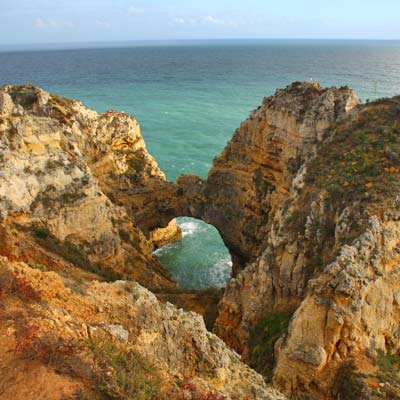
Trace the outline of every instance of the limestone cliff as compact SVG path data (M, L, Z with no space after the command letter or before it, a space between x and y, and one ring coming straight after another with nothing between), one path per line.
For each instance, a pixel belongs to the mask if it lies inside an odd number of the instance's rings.
M56 262L57 255L74 265L107 277L129 277L135 279L149 287L175 287L167 273L151 253L153 245L149 239L151 234L163 237L163 243L179 237L180 233L173 221L166 232L153 233L146 227L142 230L135 218L135 209L142 207L143 195L151 202L153 186L159 182L165 182L165 177L147 151L136 120L128 115L111 111L99 115L78 102L47 93L30 85L18 87L6 86L0 90L0 216L2 223L0 229L1 240L0 253L16 260L31 262ZM133 191L141 193L140 203L131 198L127 207L124 201L125 196Z
M99 115L76 101L59 97L27 84L19 87L7 86L0 89L0 321L0 399L112 399L159 400L174 398L178 400L283 399L281 394L266 384L260 375L241 362L240 357L219 338L208 331L200 315L178 309L168 303L163 304L140 284L158 291L158 296L165 301L172 296L185 308L196 309L215 320L215 305L222 293L209 292L209 305L198 305L199 294L175 290L176 284L151 253L152 249L179 238L181 233L174 222L159 215L176 193L175 186L166 182L165 177L147 151L135 119L123 113L109 111Z
M222 235L228 246L240 260L250 263L245 272L235 277L228 286L217 323L217 332L239 351L245 351L250 326L270 313L291 311L295 309L304 295L312 270L306 266L307 241L296 234L292 236L283 218L291 214L294 223L301 223L296 213L308 213L302 208L296 208L292 204L299 196L308 164L326 138L328 128L343 117L359 103L356 95L348 88L321 89L317 83L295 83L263 101L262 106L251 114L249 118L237 131L219 158L215 160L204 189L206 199L205 214L217 219L216 226L222 223ZM252 283L248 288L246 278L248 273L257 281L257 285ZM254 272L253 268L260 268L260 273ZM228 190L229 196L224 195Z
M265 384L261 376L240 361L240 357L226 346L221 339L207 331L200 315L180 310L171 305L158 302L155 296L135 282L121 281L106 283L78 280L73 276L63 276L54 272L46 271L44 266L11 262L0 256L0 316L2 323L0 327L0 399L108 399L163 400L174 398L179 400L192 399L238 400L247 399L284 400L283 396Z
M317 84L307 82L293 84L264 100L262 104L236 132L220 156L216 158L207 180L189 176L179 178L178 184L188 201L185 212L216 225L235 260L235 275L228 285L220 306L215 331L230 345L243 354L250 364L273 377L274 384L286 394L318 399L336 397L335 387L341 367L354 362L359 370L365 372L365 364L373 365L381 354L397 354L400 346L399 325L399 246L400 132L400 98L386 99L360 106L355 94L348 87L323 89ZM361 366L359 360L370 360Z
M192 215L213 224L220 232L233 257L235 270L239 270L248 262L260 256L266 245L273 220L278 208L291 196L295 186L301 179L301 166L315 154L318 147L322 142L327 128L342 117L358 103L356 95L348 88L321 89L318 84L308 83L295 83L285 89L278 90L275 95L264 99L262 105L256 109L234 134L220 156L215 159L207 180L203 181L195 177L183 176L177 181L185 197L191 199L184 204L187 209L177 212L177 214Z
M293 83L265 100L239 128L220 156L215 159L207 180L192 176L181 176L171 190L176 198L167 212L168 216L185 215L199 218L217 227L234 260L234 276L228 285L220 305L215 332L231 346L241 353L249 363L274 379L275 385L289 395L328 398L335 396L335 381L342 366L366 358L370 366L375 363L379 354L395 354L399 351L398 260L398 206L400 154L400 108L398 97L361 105L353 91L346 87L322 89L316 82Z
M140 353L146 361L159 365L157 374L165 386L196 399L194 391L235 399L280 398L219 339L206 331L201 317L161 304L140 285L130 282L100 283L94 280L133 279L157 291L159 299L173 299L178 305L204 313L210 326L216 315L214 307L219 295L213 294L199 306L200 294L177 290L164 269L151 255L152 248L180 237L172 219L179 216L197 217L217 227L235 262L233 274L220 302L214 332L285 394L300 399L400 397L400 378L395 367L400 365L400 286L400 98L386 99L361 105L353 91L346 87L325 89L313 82L295 83L265 99L235 133L220 156L216 158L206 180L190 175L181 176L176 183L168 183L145 147L136 120L122 113L110 112L99 115L78 102L51 95L31 86L3 88L0 92L0 250L3 275L2 287L4 321L11 325L0 338L6 338L4 346L22 346L20 340L40 346L49 327L58 327L57 335L90 344L79 356L87 367L86 372L74 369L68 356L62 367L74 372L65 378L36 354L36 359L58 383L72 390L92 390L84 382L108 382L117 374L114 364L92 340L108 334L124 343L111 348L113 354ZM35 340L27 338L22 328L30 325L35 318ZM19 324L10 312L14 309L23 316ZM22 365L19 357L5 363Z

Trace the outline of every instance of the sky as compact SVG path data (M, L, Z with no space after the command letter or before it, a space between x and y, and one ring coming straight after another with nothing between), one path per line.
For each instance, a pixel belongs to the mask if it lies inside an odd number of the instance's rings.
M149 0L145 1L119 0L0 0L0 45L40 43L59 43L146 40L253 38L366 39L400 39L400 0L223 0Z

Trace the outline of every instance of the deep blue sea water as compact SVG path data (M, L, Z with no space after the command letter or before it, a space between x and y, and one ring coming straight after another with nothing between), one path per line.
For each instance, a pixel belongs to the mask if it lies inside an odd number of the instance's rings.
M400 94L400 42L378 41L333 41L241 40L237 41L207 41L141 44L127 43L119 47L39 50L0 51L0 85L8 83L13 84L32 83L52 92L82 100L87 105L100 112L108 109L123 110L135 116L141 125L144 138L150 151L171 181L182 173L194 173L205 177L213 159L222 149L242 120L246 118L250 111L258 106L264 96L271 95L276 89L296 80L314 79L324 85L350 85L363 100ZM185 233L184 241L156 252L161 260L180 281L182 286L191 287L222 286L228 278L230 266L229 255L213 228L194 220L182 219L181 223Z

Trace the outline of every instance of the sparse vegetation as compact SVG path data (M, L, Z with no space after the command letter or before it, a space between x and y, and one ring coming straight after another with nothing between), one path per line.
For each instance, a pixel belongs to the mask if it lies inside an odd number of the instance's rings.
M385 198L392 198L400 192L400 102L398 98L380 100L363 106L356 120L345 120L337 128L332 140L323 146L317 158L311 163L306 179L307 184L315 186L318 190L325 189L328 197L332 199L337 203L342 203L369 200L382 202Z
M387 354L379 353L378 358L376 364L379 368L376 378L380 381L381 385L378 389L375 390L375 393L379 398L395 400L396 399L400 399L400 354Z
M34 234L37 239L45 240L47 239L49 235L49 231L44 227L34 227L33 230Z
M281 336L287 332L292 313L277 313L266 318L257 325L250 331L249 350L249 356L250 366L263 375L267 380L271 380L275 361L274 356L274 347L276 342Z
M118 345L109 339L90 339L88 342L88 347L93 357L95 366L94 371L95 382L94 389L94 399L112 400L116 399L123 400L163 400L168 398L162 392L162 383L153 365L149 364L145 359L134 350L122 345Z
M48 268L44 265L36 263L28 263L28 264L30 268L39 270L43 272L49 271L48 270Z
M366 400L371 399L369 391L364 381L365 376L357 371L357 369L353 362L346 362L338 369L333 386L333 394L337 399L354 400Z
M62 242L49 233L47 229L40 227L35 227L33 231L36 242L43 247L52 252L59 255L67 261L83 269L97 274L109 281L119 280L125 278L121 274L99 263L92 263L88 258L84 249L77 245L67 241Z
M24 277L17 271L11 270L7 271L0 271L0 295L10 295L19 297L22 300L28 302L38 302L42 300L42 296L41 292L35 289L28 280Z

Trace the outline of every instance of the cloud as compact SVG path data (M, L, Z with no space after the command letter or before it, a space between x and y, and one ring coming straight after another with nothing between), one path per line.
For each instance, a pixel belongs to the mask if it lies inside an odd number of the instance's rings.
M96 22L96 26L102 29L106 29L106 30L111 28L112 26L112 24L108 21L98 20L94 21Z
M134 5L132 5L127 8L128 14L133 15L140 14L144 13L144 9L141 8Z
M239 25L232 21L228 20L224 20L211 15L207 15L209 16L204 16L196 18L180 17L174 17L171 22L172 25L189 25L193 26L202 25L213 25L229 27L236 27Z
M210 15L202 18L203 23L205 23L217 25L226 25L226 22L224 20L216 18L216 17Z
M176 24L182 24L182 25L187 23L187 21L183 18L179 17L175 17L172 22Z
M57 21L53 19L49 19L37 18L35 22L35 27L40 30L45 29L72 29L76 27L76 26L73 22L69 21Z
M44 29L46 26L46 24L42 18L37 18L35 23L35 27L38 29Z

